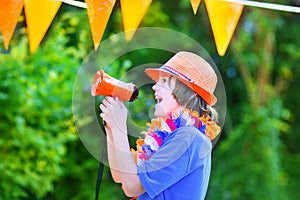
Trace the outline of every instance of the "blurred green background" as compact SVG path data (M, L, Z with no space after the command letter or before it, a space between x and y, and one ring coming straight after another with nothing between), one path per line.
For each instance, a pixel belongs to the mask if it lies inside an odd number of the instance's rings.
M197 15L193 15L192 9L188 0L176 1L166 0L153 2L139 27L164 27L186 34L201 44L213 58L223 77L227 96L227 113L225 126L220 139L214 149L211 176L207 200L283 200L300 199L300 122L300 95L299 91L300 79L300 40L298 39L300 31L300 14L296 14L249 7L245 8L225 56L218 56L204 2L201 2ZM85 148L77 134L72 115L72 91L77 71L93 47L92 39L86 10L63 4L36 53L32 54L29 51L24 15L20 19L12 39L9 50L5 50L0 38L0 103L1 107L0 118L0 200L15 200L94 199L98 166L98 162ZM167 58L162 54L146 50L140 50L115 63L116 70L111 70L110 75L119 77L119 71L126 71L140 63L145 63L155 57ZM118 184L113 183L109 170L105 166L99 199L126 199ZM117 1L105 32L102 41L114 34L123 31L119 1ZM152 94L147 95L142 93L140 99L145 102L132 106L136 119L143 123L147 113L142 113ZM299 0L279 0L275 2L287 5L300 6Z

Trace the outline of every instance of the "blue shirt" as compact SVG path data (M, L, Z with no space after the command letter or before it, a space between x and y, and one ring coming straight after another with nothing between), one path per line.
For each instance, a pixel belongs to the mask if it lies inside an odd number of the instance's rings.
M141 182L146 192L138 197L139 200L180 200L184 199L193 200L203 200L206 194L209 180L211 165L211 151L212 147L210 139L196 128L192 126L184 126L186 127L181 127L172 132L165 140L156 153L155 152L148 161L144 161L138 168L138 174Z

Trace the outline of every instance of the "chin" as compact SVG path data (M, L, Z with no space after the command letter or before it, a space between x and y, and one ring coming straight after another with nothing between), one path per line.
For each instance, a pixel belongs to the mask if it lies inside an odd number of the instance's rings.
M162 117L160 114L155 112L154 115L156 117Z
M163 118L168 117L168 114L160 112L155 111L154 114L155 117L158 117Z
M154 116L162 118L167 118L172 111L171 109L165 109L163 108L168 106L165 106L156 104L154 114Z
M156 108L154 112L154 116L157 117L162 117L162 114L159 109Z

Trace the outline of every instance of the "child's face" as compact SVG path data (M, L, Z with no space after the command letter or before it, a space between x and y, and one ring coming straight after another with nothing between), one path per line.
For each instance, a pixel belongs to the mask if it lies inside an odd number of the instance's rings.
M170 75L166 73L161 73L159 77L159 79L157 83L152 87L155 92L154 96L157 101L157 103L155 106L155 110L154 115L157 117L168 117L169 114L173 112L179 113L181 109L181 107L176 100L172 94L172 89L169 84Z

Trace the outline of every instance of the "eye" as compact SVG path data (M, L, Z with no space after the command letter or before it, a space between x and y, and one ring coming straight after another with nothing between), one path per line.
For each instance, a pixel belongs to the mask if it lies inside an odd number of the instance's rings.
M162 78L162 83L165 83L169 80L167 78Z

